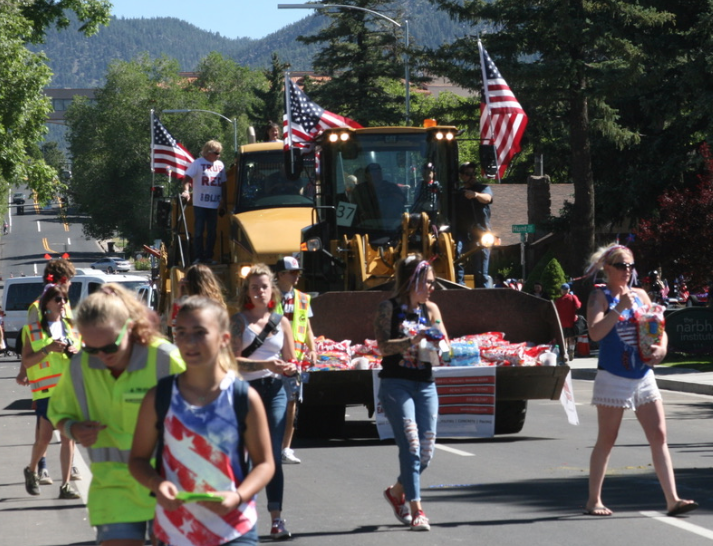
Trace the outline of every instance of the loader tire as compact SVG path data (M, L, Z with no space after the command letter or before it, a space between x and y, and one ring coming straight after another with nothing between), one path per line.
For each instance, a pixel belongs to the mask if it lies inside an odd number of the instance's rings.
M502 401L496 401L495 412L495 428L494 432L496 435L505 434L512 434L520 432L524 425L527 409L527 400L506 400Z

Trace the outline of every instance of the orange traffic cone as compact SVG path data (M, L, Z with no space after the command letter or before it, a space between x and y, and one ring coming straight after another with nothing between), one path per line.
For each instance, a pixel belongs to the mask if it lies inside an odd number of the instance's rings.
M584 334L577 337L576 350L578 357L590 357L590 349L588 335Z

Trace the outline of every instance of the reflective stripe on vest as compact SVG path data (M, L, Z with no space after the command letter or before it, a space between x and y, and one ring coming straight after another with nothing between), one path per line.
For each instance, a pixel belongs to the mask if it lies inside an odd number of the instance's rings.
M57 384L62 374L60 373L50 376L44 377L40 379L34 381L30 381L30 385L32 393L44 390L54 388Z
M299 361L303 360L309 348L307 344L307 326L309 318L308 314L310 302L310 296L294 289L294 310L292 322L292 327L296 356Z
M100 447L98 448L89 448L88 450L92 463L104 463L108 462L128 464L130 453L131 450L121 450L115 447Z

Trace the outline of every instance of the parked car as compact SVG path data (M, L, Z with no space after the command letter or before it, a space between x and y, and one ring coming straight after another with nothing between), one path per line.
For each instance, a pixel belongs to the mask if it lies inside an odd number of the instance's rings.
M131 268L130 262L121 258L115 257L107 257L101 259L96 262L92 263L90 267L93 269L97 269L107 273L122 272L128 272Z
M18 192L13 195L13 204L20 205L24 205L26 200L26 198L25 194Z

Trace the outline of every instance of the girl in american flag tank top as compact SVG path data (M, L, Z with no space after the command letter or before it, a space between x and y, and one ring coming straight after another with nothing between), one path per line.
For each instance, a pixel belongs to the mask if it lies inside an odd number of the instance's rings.
M257 512L255 502L256 495L270 480L274 472L266 414L260 397L251 387L248 391L248 407L243 442L252 462L251 470L245 475L240 463L238 444L239 429L236 416L233 383L239 380L230 346L229 319L224 307L208 298L193 296L185 300L176 318L175 340L188 369L174 380L169 408L164 420L162 464L162 476L149 464L159 436L156 427L155 390L149 391L142 404L130 461L130 469L135 478L157 496L157 504L154 531L160 543L173 546L257 544ZM180 500L183 493L212 493L219 500L192 502Z

